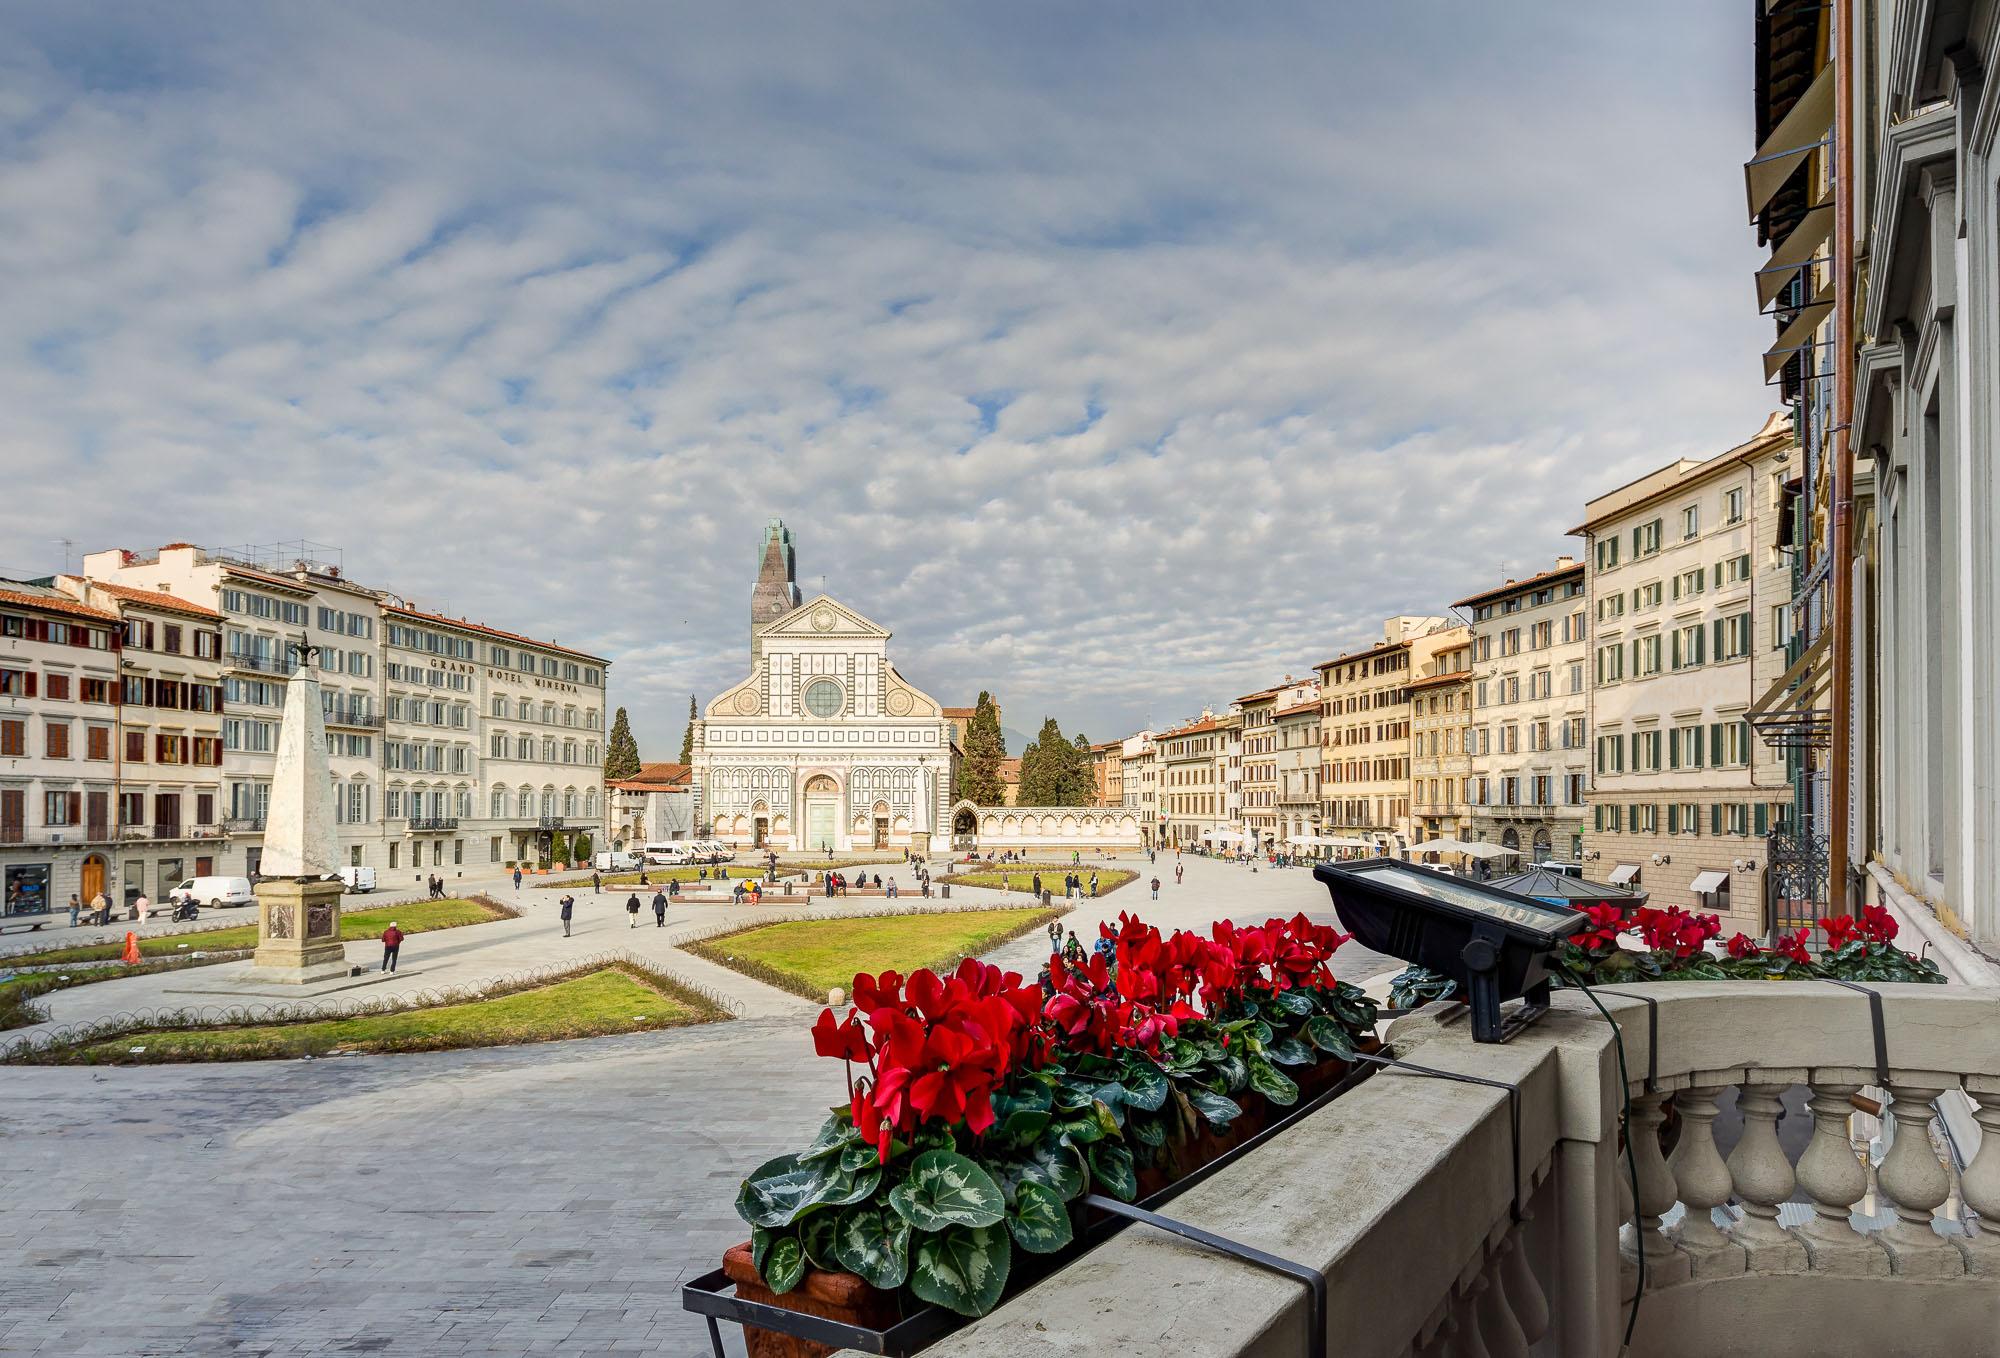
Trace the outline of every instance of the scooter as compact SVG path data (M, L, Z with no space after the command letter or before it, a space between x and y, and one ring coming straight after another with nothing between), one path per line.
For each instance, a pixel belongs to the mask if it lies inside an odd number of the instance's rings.
M196 902L191 899L181 900L176 904L172 914L172 922L195 921L198 917L199 911Z

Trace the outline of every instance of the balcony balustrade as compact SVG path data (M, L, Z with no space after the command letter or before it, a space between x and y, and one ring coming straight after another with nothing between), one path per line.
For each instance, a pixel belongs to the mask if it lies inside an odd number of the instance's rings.
M248 653L232 653L225 654L224 662L227 667L255 672L289 676L297 667L297 660L288 660L283 657Z
M1991 1353L2000 1330L2000 1041L2000 988L1879 984L1883 1043L1878 1047L1868 996L1820 982L1653 983L1601 996L1623 1036L1623 1072L1612 1028L1579 991L1557 991L1553 1012L1505 1045L1473 1045L1457 1007L1433 1004L1387 1030L1396 1057L1503 1085L1466 1084L1388 1067L1269 1144L1174 1199L1167 1215L1309 1266L1326 1277L1326 1351L1347 1358L1470 1358L1474 1355L1664 1358L1668 1354L1849 1355ZM1050 1349L1210 1358L1307 1353L1308 1294L1294 1281L1136 1225L927 1352L934 1358L989 1358Z
M411 816L407 822L409 830L414 833L451 831L458 829L459 821L456 817L426 816Z
M241 834L260 833L265 829L266 817L262 814L247 816L237 816L225 817L222 822L223 832L230 834Z
M542 815L539 819L539 828L543 830L560 830L566 828L566 822L564 816Z
M378 730L383 728L383 717L378 713L357 711L335 708L324 712L323 721L326 726L351 729Z

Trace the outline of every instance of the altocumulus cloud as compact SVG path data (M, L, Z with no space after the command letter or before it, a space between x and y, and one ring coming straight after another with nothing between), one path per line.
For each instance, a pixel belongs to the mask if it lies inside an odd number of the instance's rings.
M0 18L0 459L14 515L0 570L48 570L62 535L89 546L314 538L343 545L349 572L440 608L607 653L649 752L670 753L687 699L738 677L758 529L779 514L799 533L802 573L894 628L903 670L948 702L994 686L1024 730L1049 711L1100 739L1225 699L1361 640L1386 612L1423 611L1564 551L1584 495L1677 456L1711 454L1750 433L1764 412L1737 162L1746 153L1749 32L1738 5L1465 4L1391 6L398 5L15 8Z

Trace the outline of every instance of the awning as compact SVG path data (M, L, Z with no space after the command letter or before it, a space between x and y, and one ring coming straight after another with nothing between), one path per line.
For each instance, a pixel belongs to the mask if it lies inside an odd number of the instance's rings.
M1636 864L1625 864L1621 863L1615 867L1606 879L1612 885L1624 885L1638 878L1640 871L1640 866Z
M1774 379L1794 353L1805 347L1814 334L1834 309L1834 284L1830 277L1822 286L1811 302L1801 308L1779 336L1775 344L1764 355L1765 379L1767 383Z
M1817 745L1830 734L1831 639L1834 631L1828 626L1746 712L1745 718L1769 746Z
M1821 69L1812 84L1774 128L1745 168L1749 218L1755 218L1769 203L1800 163L1826 141L1834 113L1834 65L1829 63Z
M1729 879L1727 873L1715 870L1707 870L1696 875L1690 886L1691 891L1699 895L1709 895L1726 886Z
M1800 267L1815 256L1819 249L1830 237L1834 221L1834 207L1828 200L1808 210L1790 234L1776 246L1768 262L1757 274L1758 305L1760 310L1768 308L1797 274Z

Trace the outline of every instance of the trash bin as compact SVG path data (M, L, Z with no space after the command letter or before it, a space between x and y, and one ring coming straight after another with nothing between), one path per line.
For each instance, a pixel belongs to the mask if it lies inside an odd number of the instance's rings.
M939 889L941 898L946 899L950 899L951 888L949 884L942 884Z
M1043 908L1049 908L1051 905L1051 893L1048 889L1044 888L1041 893L1041 904Z

